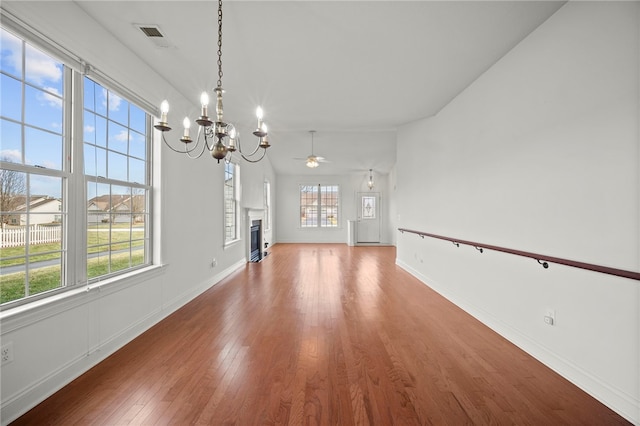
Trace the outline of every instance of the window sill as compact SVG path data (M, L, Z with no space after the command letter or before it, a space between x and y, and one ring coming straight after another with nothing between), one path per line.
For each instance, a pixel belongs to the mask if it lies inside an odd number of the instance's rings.
M231 247L237 244L241 241L243 241L240 239L236 239L229 241L225 241L224 246L225 251L226 249Z
M74 288L28 303L0 311L0 324L3 334L7 333L40 321L52 316L87 303L95 298L94 294L110 294L160 276L165 273L165 265L152 265L147 267L101 281L83 285L79 285Z

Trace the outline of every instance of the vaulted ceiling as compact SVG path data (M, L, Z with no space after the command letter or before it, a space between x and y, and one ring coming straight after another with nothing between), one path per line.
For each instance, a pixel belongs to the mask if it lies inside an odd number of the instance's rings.
M278 174L334 174L353 173L372 168L380 173L387 173L395 162L396 128L405 123L435 114L558 9L565 2L531 1L264 1L225 1L223 8L223 57L226 118L250 126L256 105L262 105L269 127L272 146L268 154ZM216 85L217 1L74 1L85 17L106 30L155 70L196 107L201 92ZM32 2L9 2L9 9L32 14L47 14L46 19L59 21L62 28L67 25L64 16L56 16L50 1L40 9ZM306 168L303 161L293 159L306 157L311 151L309 132L316 129L315 152L331 161L313 170ZM158 47L137 28L136 24L157 25L165 36L168 47ZM182 119L174 116L176 129ZM93 37L83 33L78 37Z

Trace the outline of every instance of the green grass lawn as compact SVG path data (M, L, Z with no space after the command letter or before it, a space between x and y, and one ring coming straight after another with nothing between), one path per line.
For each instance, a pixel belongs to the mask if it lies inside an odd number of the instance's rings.
M131 237L131 244L134 248L143 246L144 231L122 232L120 231L111 233L100 231L96 231L97 227L94 226L89 229L87 235L88 253L108 252L110 248L109 244L111 243L111 251L129 248L129 238ZM38 255L30 259L32 262L37 261L56 259L60 258L61 244L58 242L56 243L33 245L30 248L30 256ZM25 264L25 246L0 249L0 267L19 265Z
M122 253L111 255L111 268L109 271L109 259L107 255L96 258L89 259L87 266L88 277L95 277L109 273L129 268L129 267L143 264L144 260L144 255L143 250L139 250L132 253L131 262L129 258L129 253ZM30 295L41 293L50 290L61 287L61 280L60 265L38 268L30 271L30 280L29 285L30 291ZM0 275L0 303L4 303L21 298L25 296L25 272L19 272L14 274Z

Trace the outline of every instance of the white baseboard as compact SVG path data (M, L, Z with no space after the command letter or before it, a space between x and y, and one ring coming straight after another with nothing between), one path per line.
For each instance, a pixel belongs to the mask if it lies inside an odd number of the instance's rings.
M443 285L419 272L403 261L397 260L396 264L426 285L520 348L598 400L635 425L640 425L640 401L625 392L615 388L576 365L569 360L557 354L488 312L478 307L458 294L451 292Z

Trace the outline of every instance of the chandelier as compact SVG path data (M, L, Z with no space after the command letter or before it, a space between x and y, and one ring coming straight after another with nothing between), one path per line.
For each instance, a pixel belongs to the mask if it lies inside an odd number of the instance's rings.
M367 184L369 190L372 190L374 186L374 183L372 173L372 169L369 169L369 178Z
M208 116L209 96L207 92L203 92L201 96L201 116L195 121L199 126L195 144L190 135L191 122L187 116L183 121L184 133L180 139L185 145L184 150L174 148L165 138L164 133L171 130L168 124L169 103L165 99L161 104L161 119L154 127L162 133L162 139L167 146L175 152L185 154L190 158L199 158L207 150L211 153L212 157L218 160L230 161L231 154L236 151L247 161L255 163L263 159L269 146L267 127L263 120L263 111L259 106L256 111L257 126L253 134L258 138L258 142L253 151L247 154L242 151L239 133L233 124L224 121L223 117L222 58L222 0L218 0L218 45L217 55L218 75L217 86L214 90L216 98L216 115L214 121Z

